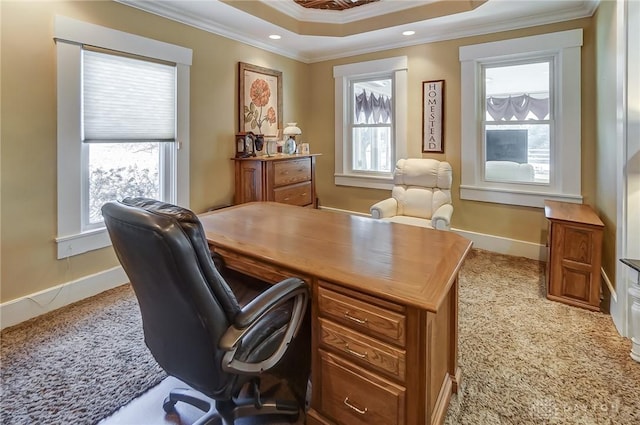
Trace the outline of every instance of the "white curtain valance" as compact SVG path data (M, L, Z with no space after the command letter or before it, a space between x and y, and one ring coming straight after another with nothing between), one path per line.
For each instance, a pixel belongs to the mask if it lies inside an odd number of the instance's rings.
M488 97L486 103L486 109L490 116L496 121L504 120L509 121L514 117L518 120L525 120L529 113L533 113L537 119L542 120L549 114L549 98L534 98L527 94L505 97Z
M390 97L383 95L376 96L374 93L367 94L365 90L355 96L355 119L356 123L367 123L380 124L389 123L391 119L391 110L392 106ZM361 114L364 114L364 120L360 119Z

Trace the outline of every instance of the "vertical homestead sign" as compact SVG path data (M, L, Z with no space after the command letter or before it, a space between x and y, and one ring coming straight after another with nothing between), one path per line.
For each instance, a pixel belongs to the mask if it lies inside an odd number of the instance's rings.
M444 80L436 80L432 81L423 81L423 152L444 153Z

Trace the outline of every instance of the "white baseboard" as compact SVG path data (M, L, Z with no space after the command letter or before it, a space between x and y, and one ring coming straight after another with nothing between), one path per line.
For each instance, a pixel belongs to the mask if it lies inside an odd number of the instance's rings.
M498 236L473 232L453 228L452 231L472 241L474 249L476 248L498 253L532 259L540 261L546 261L547 253L546 246L541 244L512 239Z
M547 252L545 246L540 244L491 235L455 229L450 230L474 242L472 247L503 254L528 258L541 261L546 261ZM328 207L321 207L321 209L349 214L361 216L370 217L370 214Z
M0 329L11 326L81 300L126 283L129 281L122 267L118 266L110 269L53 287L33 294L0 304Z

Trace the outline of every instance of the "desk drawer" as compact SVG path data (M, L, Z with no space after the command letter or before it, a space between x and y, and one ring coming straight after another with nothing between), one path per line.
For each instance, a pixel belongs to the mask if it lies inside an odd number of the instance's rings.
M321 377L322 381L321 398L322 412L340 424L357 425L399 425L404 424L405 392L404 388L359 368L342 361L326 352L321 352Z
M291 184L299 182L311 180L311 161L309 157L292 160L282 161L276 161L274 164L274 186L277 187Z
M300 206L310 205L312 201L311 190L311 182L305 182L297 184L274 189L274 199L276 202Z
M318 287L318 302L320 315L337 321L353 329L397 344L403 348L405 344L406 321L404 315L342 294L323 287Z
M321 343L336 350L345 357L361 365L366 368L373 368L390 376L404 382L405 378L406 362L406 354L404 350L397 349L393 347L334 323L324 319L320 319L320 333Z

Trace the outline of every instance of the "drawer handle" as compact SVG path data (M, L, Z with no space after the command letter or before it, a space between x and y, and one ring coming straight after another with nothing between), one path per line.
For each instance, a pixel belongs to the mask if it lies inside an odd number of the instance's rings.
M347 396L344 400L344 404L348 407L353 410L359 414L363 415L369 410L365 407L364 409L361 409L355 406L349 402L349 398Z
M351 354L360 358L366 358L368 354L368 352L360 353L351 349L350 349L348 344L346 344L345 349L345 351Z
M305 192L300 195L301 196L305 196L308 194Z
M290 200L289 196L288 198L287 196L285 199L284 197L284 201L286 201Z
M345 317L346 318L357 323L361 324L365 324L367 323L367 319L360 319L351 315L350 314L348 310L344 315Z

